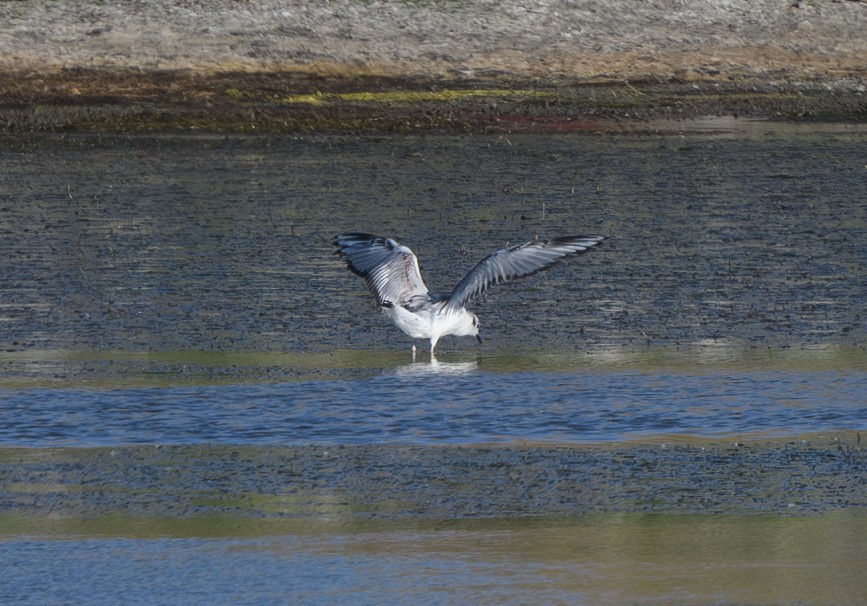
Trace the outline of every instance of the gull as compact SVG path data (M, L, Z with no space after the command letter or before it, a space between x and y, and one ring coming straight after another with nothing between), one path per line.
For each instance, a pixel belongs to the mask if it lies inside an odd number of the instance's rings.
M466 308L467 303L487 291L490 286L532 275L549 267L564 257L586 251L604 240L604 236L567 236L544 241L533 241L499 250L485 257L459 281L449 295L436 295L430 293L421 275L417 258L411 249L394 240L365 233L349 232L336 237L334 244L352 272L363 278L383 313L402 331L413 339L429 339L431 357L439 339L445 335L474 336L481 343L478 317ZM416 348L414 343L412 350L415 356Z

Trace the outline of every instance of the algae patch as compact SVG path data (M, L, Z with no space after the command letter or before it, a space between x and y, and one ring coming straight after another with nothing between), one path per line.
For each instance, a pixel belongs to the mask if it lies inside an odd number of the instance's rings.
M287 104L301 104L320 105L338 102L395 103L434 102L445 102L470 98L550 98L555 96L554 91L540 91L513 89L473 89L467 90L448 89L436 91L413 91L399 90L375 92L371 91L363 91L347 93L326 93L318 92L310 94L293 95L280 98L279 102Z

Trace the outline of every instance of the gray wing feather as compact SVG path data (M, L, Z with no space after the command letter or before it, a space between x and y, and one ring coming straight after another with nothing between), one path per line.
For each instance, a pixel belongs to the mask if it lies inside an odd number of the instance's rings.
M421 276L416 256L409 248L401 245L394 240L363 233L345 233L337 236L334 243L338 248L337 253L345 259L350 270L365 279L369 289L376 298L379 305L399 304L408 308L428 300L428 290Z
M542 242L530 242L497 251L486 257L464 276L449 296L446 305L446 309L457 310L464 306L468 300L481 295L492 285L532 275L549 267L565 256L583 252L603 241L604 236L570 236Z

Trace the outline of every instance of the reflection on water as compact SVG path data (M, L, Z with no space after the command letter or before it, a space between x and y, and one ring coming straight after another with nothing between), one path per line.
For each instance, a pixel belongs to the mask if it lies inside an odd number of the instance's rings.
M468 375L478 370L479 366L478 361L453 362L442 362L434 355L426 362L422 361L400 366L394 369L394 375L402 377L441 376L446 376L450 375L455 376Z
M76 603L94 604L139 603L201 604L203 599L214 605L245 603L344 604L526 604L629 605L639 603L692 604L858 604L867 591L867 578L863 573L863 547L867 534L867 516L830 513L819 517L762 517L664 516L619 514L552 520L544 524L517 519L469 524L438 523L436 529L420 527L361 528L349 531L279 533L280 529L235 521L195 523L192 536L177 526L171 538L164 538L165 527L155 520L150 526L132 520L132 528L142 539L126 539L130 521L117 520L114 529L103 525L100 538L89 538L85 525L78 524L78 535L62 541L37 536L0 540L0 602L17 604Z

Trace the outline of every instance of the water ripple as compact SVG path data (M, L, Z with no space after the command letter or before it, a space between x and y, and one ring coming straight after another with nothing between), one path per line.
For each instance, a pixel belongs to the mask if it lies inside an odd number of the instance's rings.
M421 372L388 374L352 381L310 381L289 383L116 389L0 389L0 444L8 446L89 446L151 443L178 444L212 443L275 444L285 445L387 443L452 444L525 440L571 443L620 441L673 435L719 437L759 434L783 436L825 431L867 429L867 374L854 371L782 371L649 374L633 371L597 373L565 373L549 372L426 374Z

